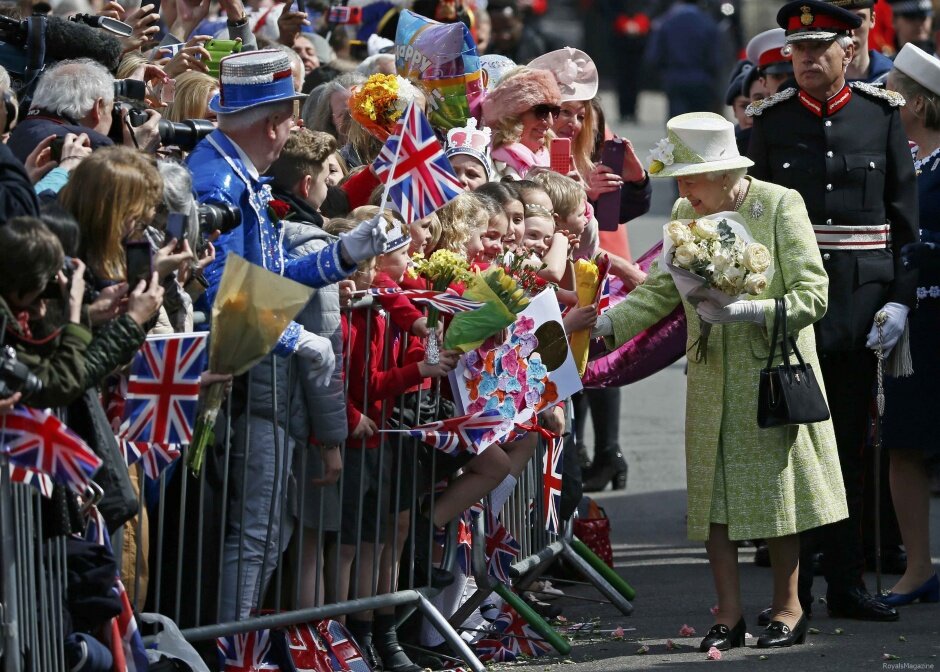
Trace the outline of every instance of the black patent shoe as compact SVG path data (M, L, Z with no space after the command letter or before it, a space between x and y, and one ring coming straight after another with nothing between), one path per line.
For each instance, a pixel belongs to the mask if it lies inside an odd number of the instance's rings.
M801 608L806 619L812 619L812 609L813 597L807 597L805 598L801 596L800 599ZM772 607L768 607L759 614L757 618L757 625L760 627L765 627L769 625L771 621Z
M899 620L899 614L897 610L869 593L864 587L856 587L848 590L827 593L827 608L830 616L836 618L889 622Z
M724 624L717 624L713 626L700 644L699 651L704 652L708 652L712 646L721 651L726 651L730 649L743 646L745 642L746 627L743 615L733 629Z
M804 613L796 624L792 629L785 623L781 621L772 621L767 627L762 635L757 640L757 648L771 648L786 647L804 643L808 629L808 622Z
M610 484L612 490L622 490L626 488L628 466L620 450L617 449L599 454L591 466L583 475L583 492L597 492L602 491Z

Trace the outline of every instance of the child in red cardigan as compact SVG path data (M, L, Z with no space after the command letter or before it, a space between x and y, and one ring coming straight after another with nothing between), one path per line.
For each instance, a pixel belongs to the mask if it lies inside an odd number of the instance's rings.
M398 570L399 549L386 548L387 528L409 518L407 511L398 512L398 508L410 509L410 500L403 505L390 501L390 494L399 490L392 484L393 444L379 430L384 427L397 398L426 379L444 377L455 367L459 353L442 350L439 364L431 365L424 361L424 349L416 338L405 348L404 338L388 320L398 321L376 305L343 315L344 350L347 354L347 414L349 433L343 479L339 600L371 596L374 576L373 559L379 553L377 593L393 591ZM361 612L346 622L362 647L374 647L388 669L400 670L419 669L408 659L397 640L394 610L378 611L373 621L370 612ZM384 254L377 258L375 265L352 276L359 291L374 287L376 274L383 272L391 282L400 281L406 268L409 239L400 224L389 233L390 241ZM356 595L349 594L350 574L354 559L358 578ZM361 553L355 555L357 540Z

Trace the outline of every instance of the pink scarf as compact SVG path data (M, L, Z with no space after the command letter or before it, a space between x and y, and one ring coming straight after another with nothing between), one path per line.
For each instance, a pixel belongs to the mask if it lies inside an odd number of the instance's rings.
M492 159L505 163L521 177L525 177L525 175L532 166L548 167L550 163L550 155L545 146L534 152L522 143L518 142L510 145L500 147L492 151Z

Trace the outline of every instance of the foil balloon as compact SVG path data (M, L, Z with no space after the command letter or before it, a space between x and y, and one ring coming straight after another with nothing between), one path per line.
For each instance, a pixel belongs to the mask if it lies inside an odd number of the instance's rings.
M589 362L582 380L584 386L593 388L622 386L639 381L667 367L684 356L686 347L686 318L681 302L674 311L654 325L643 331L613 351L608 352L601 347L602 352ZM650 265L661 253L662 240L637 260L643 271L648 271ZM627 293L617 278L611 278L611 305L615 305L626 297Z
M399 18L395 42L396 68L399 75L421 85L427 95L429 120L434 127L446 130L464 126L471 116L477 117L484 93L483 74L475 43L466 25L462 23L440 23L404 9Z

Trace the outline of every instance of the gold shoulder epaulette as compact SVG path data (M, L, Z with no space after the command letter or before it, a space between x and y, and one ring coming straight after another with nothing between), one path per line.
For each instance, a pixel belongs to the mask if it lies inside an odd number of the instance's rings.
M884 88L875 86L864 82L855 81L850 83L851 88L866 94L874 98L885 100L893 107L898 107L903 106L907 103L902 95L894 91L888 90Z
M798 90L794 87L789 87L771 96L754 102L748 105L746 112L747 116L759 116L767 109L780 102L788 99L794 96Z

